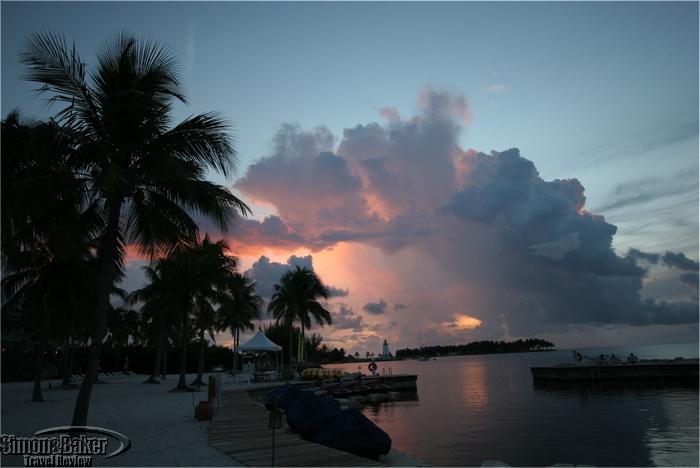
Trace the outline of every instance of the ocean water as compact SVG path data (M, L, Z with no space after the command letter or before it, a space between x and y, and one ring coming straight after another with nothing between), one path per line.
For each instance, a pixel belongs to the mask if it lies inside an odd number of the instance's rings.
M363 412L392 437L393 446L437 466L478 466L487 460L498 460L514 466L544 466L560 463L602 466L698 466L698 388L666 387L587 389L540 389L533 386L529 367L572 361L572 350L548 352L445 357L423 362L413 360L378 363L381 370L418 375L418 401L386 403L365 408ZM595 356L604 353L626 356L632 351L642 359L651 358L698 357L698 344L642 346L580 350L584 355ZM331 366L357 372L357 363Z

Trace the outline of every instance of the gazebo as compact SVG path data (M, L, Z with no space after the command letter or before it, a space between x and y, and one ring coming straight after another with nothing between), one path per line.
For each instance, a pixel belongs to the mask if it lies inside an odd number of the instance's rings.
M250 340L234 349L234 372L236 368L236 360L239 353L259 351L274 352L276 357L277 371L279 372L282 360L281 357L282 347L276 344L266 337L260 329Z

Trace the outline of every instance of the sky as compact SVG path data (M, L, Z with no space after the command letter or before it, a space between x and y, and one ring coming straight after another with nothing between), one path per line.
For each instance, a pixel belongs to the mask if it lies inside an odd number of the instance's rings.
M221 234L202 218L201 230L226 239L263 296L269 295L276 278L293 265L312 267L334 292L327 304L335 325L317 330L328 344L350 350L379 352L386 337L392 349L417 346L419 331L424 345L539 336L561 347L574 347L698 341L698 3L490 3L78 3L2 2L2 115L18 107L26 117L44 119L56 112L32 92L34 85L22 80L18 54L32 32L49 30L64 34L90 66L102 44L122 30L166 44L178 58L189 104L176 107L175 119L215 109L233 122L240 167L232 178L211 173L211 179L227 186L253 207L254 215ZM129 258L125 287L141 287L144 259Z

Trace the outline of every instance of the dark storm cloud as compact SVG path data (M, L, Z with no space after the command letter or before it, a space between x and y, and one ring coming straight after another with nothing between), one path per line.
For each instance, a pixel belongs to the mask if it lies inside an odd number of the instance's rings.
M679 276L679 280L683 283L696 290L698 290L699 286L699 276L698 272L687 272L683 273Z
M662 261L668 266L672 268L676 268L685 271L697 272L699 268L699 262L688 258L685 254L681 253L667 252L662 256Z
M368 303L363 306L363 310L371 314L376 315L380 315L386 312L387 307L387 303L382 298L378 302L374 303Z
M504 297L496 297L491 302L506 312L511 329L535 331L538 324L592 323L596 324L615 323L638 324L696 322L697 318L696 302L667 303L641 299L642 279L647 271L636 263L636 259L644 257L653 260L655 256L637 251L626 257L619 257L612 248L612 239L617 227L606 222L603 217L586 212L583 208L585 203L584 189L576 179L543 181L531 161L520 156L517 149L489 154L474 154L473 168L464 187L441 210L467 222L488 227L496 233L504 250L492 260L498 263L502 272Z
M631 257L636 259L645 261L651 264L657 264L660 258L660 254L644 252L634 248L630 248L626 256Z

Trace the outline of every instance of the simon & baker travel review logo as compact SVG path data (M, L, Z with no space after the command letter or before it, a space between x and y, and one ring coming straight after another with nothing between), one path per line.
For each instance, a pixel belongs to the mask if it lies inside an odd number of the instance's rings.
M43 429L36 432L31 436L17 436L13 434L0 434L0 453L4 456L14 455L23 457L24 466L45 466L49 467L72 466L78 467L87 466L92 466L94 457L111 458L124 453L130 449L131 441L121 433L108 429L90 426L62 426Z

